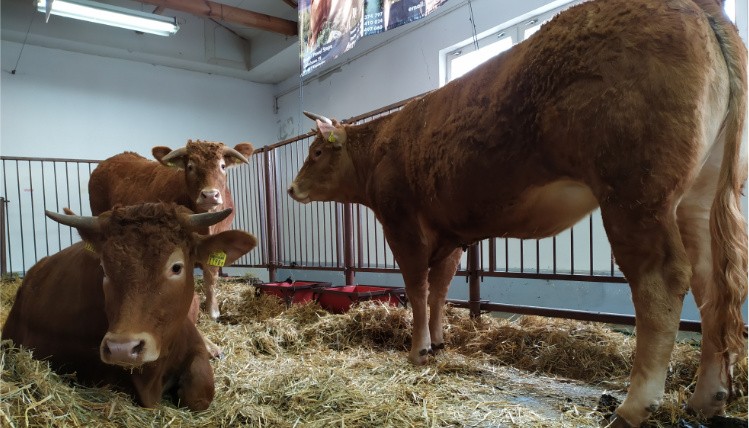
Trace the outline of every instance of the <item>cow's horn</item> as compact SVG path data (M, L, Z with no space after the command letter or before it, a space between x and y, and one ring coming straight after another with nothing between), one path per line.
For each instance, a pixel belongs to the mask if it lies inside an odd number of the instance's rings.
M61 224L73 227L80 230L92 230L98 227L98 218L95 216L87 216L65 215L47 210L45 210L46 215L53 220Z
M220 222L229 216L232 211L232 208L228 208L221 211L197 214L192 214L188 216L190 226L195 228L199 228L211 226Z
M330 125L334 125L333 124L332 120L324 116L319 115L305 111L303 113L308 117L313 120L319 120L324 122Z
M167 163L175 159L186 155L187 151L186 147L182 147L177 149L173 150L164 156L161 160L161 162L166 164Z
M228 146L224 146L224 150L223 151L224 155L232 155L243 163L249 163L249 161L239 152L233 148Z

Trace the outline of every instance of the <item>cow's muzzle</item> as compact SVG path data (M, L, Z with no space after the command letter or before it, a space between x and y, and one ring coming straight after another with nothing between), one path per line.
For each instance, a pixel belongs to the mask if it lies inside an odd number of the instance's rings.
M159 356L159 352L152 336L148 333L130 334L123 334L107 333L103 339L100 346L100 358L104 363L129 367L139 366L145 363L156 360Z
M288 195L293 199L301 203L307 204L306 203L310 202L309 196L307 195L300 194L300 193L297 188L295 183L293 183L288 187L287 191Z

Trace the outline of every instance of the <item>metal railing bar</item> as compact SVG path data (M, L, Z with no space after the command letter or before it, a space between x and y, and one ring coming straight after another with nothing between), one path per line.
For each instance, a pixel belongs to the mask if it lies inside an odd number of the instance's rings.
M594 269L594 260L593 249L594 245L593 240L593 217L591 213L589 216L589 246L590 268L590 275L593 275Z
M4 246L3 251L7 251L7 262L4 257L2 261L6 262L6 270L12 271L12 252L10 251L11 245L10 223L8 220L10 212L8 207L9 203L7 199L8 192L7 185L7 171L6 160L2 159L3 167L3 197L4 199L2 208L4 212L5 224L1 225L6 231L5 235L6 239Z
M34 190L34 184L31 171L31 161L28 161L29 184L30 188L29 191L31 210L31 222L33 243L34 255L35 259L39 260L37 249L36 225L35 218Z
M0 159L4 160L21 161L47 161L54 162L87 163L100 163L102 160L78 159L56 158L25 157L13 156L0 156Z
M69 187L70 178L68 165L69 165L68 161L65 161L65 169L66 185L67 201L67 205L68 209L71 205L70 196L70 185ZM70 243L71 242L72 244L73 240L72 227L69 228ZM24 270L25 272L25 267Z
M574 226L569 229L570 231L570 266L571 274L573 275L575 274L574 263L574 258L575 254L574 247Z
M23 223L21 191L19 160L15 160L16 172L16 180L18 187L17 191L18 195L19 219L19 225L21 244L21 262L22 268L24 272L26 271L25 260L25 241L23 231Z
M61 231L61 226L59 222L55 222L57 228L58 242L59 248L62 248ZM57 166L57 162L53 162L54 181L55 185L55 189L58 189ZM56 211L58 213L60 213L59 200L59 195L56 195L55 201Z
M82 193L81 189L82 189L81 185L80 172L80 164L76 164L76 172L78 184L78 191L79 211L79 215L83 214Z
M518 314L580 320L585 321L598 322L610 324L635 325L635 317L631 315L624 315L608 313L561 309L533 306L513 305L481 301L479 310L486 311L502 312ZM701 326L700 321L680 320L679 331L701 332ZM470 302L465 300L460 300L450 299L446 301L456 307L465 308L470 308Z
M46 200L46 186L44 185L45 181L44 166L44 161L40 162L41 167L42 183L42 197L43 207L45 214L47 209ZM46 252L46 256L50 256L49 247L49 238L48 221L46 220L46 213L44 218L43 217L44 225L45 236Z
M524 239L520 239L519 242L520 263L520 272L523 273L525 268L524 263L524 249L523 242L524 244Z
M505 272L509 272L509 239L507 238L503 238L505 242Z

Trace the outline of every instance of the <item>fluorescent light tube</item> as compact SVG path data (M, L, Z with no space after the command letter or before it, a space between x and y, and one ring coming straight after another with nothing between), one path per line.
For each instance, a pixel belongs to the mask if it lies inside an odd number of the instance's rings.
M176 33L179 28L174 17L167 17L90 1L84 0L52 0L50 14L119 27L141 32L166 36ZM47 0L37 0L38 11L47 13Z

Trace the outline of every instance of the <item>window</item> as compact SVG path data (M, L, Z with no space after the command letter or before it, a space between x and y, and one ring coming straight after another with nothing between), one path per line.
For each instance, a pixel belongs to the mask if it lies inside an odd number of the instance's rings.
M514 45L526 39L540 29L541 25L563 10L581 1L571 1L566 4L530 18L517 21L513 24L484 33L474 42L473 37L459 44L457 48L448 49L445 53L446 76L444 83L459 77L476 67L490 58L510 48Z
M461 50L456 51L452 54L456 57L450 63L450 80L454 79L461 76L492 57L508 49L514 45L513 40L510 36L505 36L501 33L498 41L494 41L478 50L473 50L465 54Z
M736 23L736 0L726 0L724 5L724 9L726 13L731 20L732 22Z
M443 84L463 75L492 57L510 48L514 45L526 39L540 29L541 25L549 20L556 14L581 1L571 1L571 2L515 24L492 30L477 38L475 44L473 38L464 41L456 47L443 52L445 63L445 73ZM736 0L726 0L724 5L727 16L736 23Z

